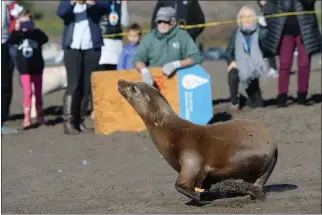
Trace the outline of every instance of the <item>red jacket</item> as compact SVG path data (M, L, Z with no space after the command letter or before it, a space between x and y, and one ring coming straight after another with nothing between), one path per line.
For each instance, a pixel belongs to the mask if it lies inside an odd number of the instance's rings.
M9 13L10 23L9 32L11 33L15 28L16 18L10 14L11 10L13 9L16 4L18 4L18 0L14 0L9 4L8 8L9 6Z

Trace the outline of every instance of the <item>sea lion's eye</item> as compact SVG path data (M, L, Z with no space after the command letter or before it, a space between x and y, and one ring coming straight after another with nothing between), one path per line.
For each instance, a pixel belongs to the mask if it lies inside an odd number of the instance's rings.
M131 92L133 93L137 93L138 91L138 90L133 84L130 88Z

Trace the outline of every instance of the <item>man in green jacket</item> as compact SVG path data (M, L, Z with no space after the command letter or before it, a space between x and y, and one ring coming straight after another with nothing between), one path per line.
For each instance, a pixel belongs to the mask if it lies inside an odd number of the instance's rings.
M137 53L133 60L133 64L137 70L141 73L144 82L153 85L153 78L148 68L149 67L162 67L162 70L165 75L169 76L178 69L194 65L195 64L200 64L202 60L201 53L193 40L186 30L181 29L177 24L175 8L169 7L161 7L157 13L155 21L158 26L143 38L138 47Z

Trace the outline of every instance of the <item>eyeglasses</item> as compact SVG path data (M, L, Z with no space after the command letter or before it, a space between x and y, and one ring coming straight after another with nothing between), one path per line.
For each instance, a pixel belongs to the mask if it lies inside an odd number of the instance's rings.
M164 23L169 25L170 23L170 21L166 21L160 20L156 22L158 23L156 24L159 24Z

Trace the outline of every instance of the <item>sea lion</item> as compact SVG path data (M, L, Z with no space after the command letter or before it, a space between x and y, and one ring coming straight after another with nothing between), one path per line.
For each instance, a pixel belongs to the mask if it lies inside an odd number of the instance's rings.
M142 82L133 82L122 80L118 80L118 91L123 96L139 115L144 122L153 142L158 150L173 169L177 171L179 175L175 183L175 187L177 191L194 200L201 201L201 193L210 189L211 185L227 179L241 179L246 182L251 183L260 190L263 191L264 185L270 176L276 164L278 156L278 147L270 131L260 123L250 120L233 120L205 126L195 124L181 118L175 113L166 99L156 88Z

